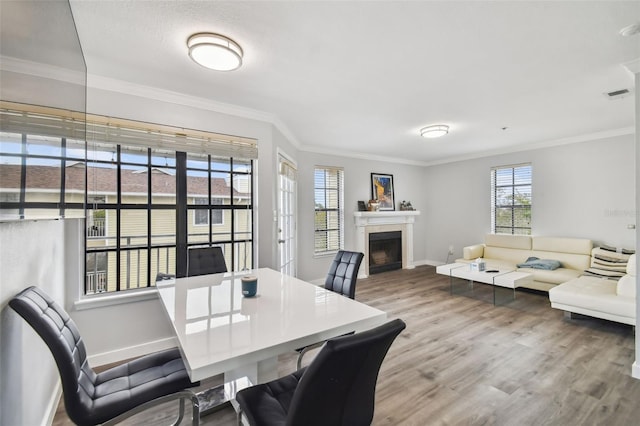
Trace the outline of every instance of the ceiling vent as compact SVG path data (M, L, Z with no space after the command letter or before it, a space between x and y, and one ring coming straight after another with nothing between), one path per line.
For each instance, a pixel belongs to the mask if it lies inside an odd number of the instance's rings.
M632 92L628 89L620 89L618 90L612 91L605 94L608 99L618 99L623 98L630 94Z

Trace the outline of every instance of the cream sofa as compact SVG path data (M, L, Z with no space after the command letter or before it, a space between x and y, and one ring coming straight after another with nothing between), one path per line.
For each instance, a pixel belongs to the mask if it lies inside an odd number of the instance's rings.
M552 308L564 310L571 318L571 313L575 313L636 326L636 254L629 258L626 269L626 274L617 281L609 279L590 276L582 276L557 286L549 290L549 297Z
M527 287L538 290L547 291L557 285L579 277L591 265L591 251L593 247L592 241L587 239L498 234L486 234L484 243L463 248L463 258L455 260L458 262L470 263L478 258L482 258L486 261L488 266L512 268L522 272L527 272L533 274L533 283ZM525 262L530 257L559 261L562 265L554 270L548 270L528 268L518 268L517 265Z

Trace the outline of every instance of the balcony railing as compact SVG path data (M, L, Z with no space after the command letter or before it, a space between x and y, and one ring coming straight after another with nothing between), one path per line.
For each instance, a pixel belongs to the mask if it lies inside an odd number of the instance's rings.
M107 291L107 271L99 271L97 272L91 272L86 274L86 279L85 283L86 287L86 294L102 293Z
M122 251L120 253L120 291L153 286L158 273L167 274L175 274L175 246L162 246L149 248L143 247L137 248L131 241L138 237L125 237ZM237 241L232 243L228 242L213 243L223 247L228 268L234 271L239 271L252 268L253 262L253 241ZM97 269L106 267L107 261L106 256L102 263L96 263L96 268L86 273L86 294L91 294L116 291L116 280L115 267L109 277L108 271ZM147 282L147 256L152 256L151 265L150 282ZM114 253L113 249L104 251L98 250L91 250L92 254L107 256L109 252ZM156 240L165 237L176 237L172 235L153 235ZM114 241L115 237L102 237L109 241ZM115 266L115 260L112 258L109 268ZM195 234L189 234L190 239L194 240ZM233 265L231 252L235 252ZM251 236L248 232L245 236Z
M106 237L106 224L104 218L87 218L87 238Z

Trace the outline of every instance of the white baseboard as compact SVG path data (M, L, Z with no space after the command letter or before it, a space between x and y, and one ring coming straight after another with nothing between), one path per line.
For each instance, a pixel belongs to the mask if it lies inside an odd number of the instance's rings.
M632 374L631 374L633 378L640 379L640 366L638 363L638 361L635 361L632 366Z
M57 380L55 388L48 403L46 404L45 415L43 419L42 426L48 426L52 425L57 409L59 405L62 394L62 388L61 381Z
M99 366L113 363L141 356L150 353L178 346L178 343L175 337L171 337L167 338L119 349L116 350L88 356L88 360L92 366Z
M439 266L444 264L444 262L435 260L425 259L426 260L415 261L414 260L413 265L418 266L426 265L433 266Z

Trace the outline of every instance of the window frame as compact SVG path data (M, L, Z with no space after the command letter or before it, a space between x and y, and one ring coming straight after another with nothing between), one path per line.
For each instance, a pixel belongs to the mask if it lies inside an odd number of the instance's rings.
M522 163L518 164L491 167L490 177L491 232L493 233L517 235L531 235L532 231L533 185L533 169L531 163ZM510 225L498 224L498 210L505 210L510 211ZM509 182L505 183L499 183L498 173L507 171L511 173ZM528 226L521 226L517 225L517 216L526 217L528 214ZM528 191L518 192L519 187L521 189L528 188ZM498 194L501 189L506 190L506 194ZM509 203L500 203L500 200L509 200ZM515 213L519 211L524 212L520 215ZM521 203L516 201L521 199Z
M344 249L344 168L332 166L314 166L314 256L319 257L333 255L338 251ZM318 207L317 193L320 191L324 193L324 199L326 205L328 189L337 192L335 199L336 206L327 207L325 204L322 208ZM329 227L328 222L329 222L328 213L336 211L338 223L336 227ZM336 173L336 185L331 187L326 184L326 173ZM324 228L319 228L318 214L323 212L325 213ZM317 173L324 172L323 186L318 186ZM329 232L338 232L338 238L330 238ZM332 246L331 242L332 240L336 240ZM318 248L323 245L323 249Z
M193 226L197 227L202 226L209 226L209 218L214 216L215 211L217 217L219 217L219 221L211 221L211 225L216 226L224 226L225 223L223 210L215 208L217 209L209 209L205 210L199 209L194 209L193 220ZM208 199L204 197L194 197L194 205L208 205ZM212 197L211 204L219 205L223 205L223 198L219 197ZM207 215L201 217L206 217L206 222L200 222L197 220L198 216L198 212L203 212L206 211ZM202 203L197 201L200 200L205 201Z
M156 272L169 273L181 277L186 275L186 259L188 247L196 245L215 245L223 247L223 252L227 254L226 245L230 250L229 270L233 270L239 256L240 244L249 244L251 249L249 267L253 268L255 231L253 225L254 220L253 199L253 179L254 161L249 159L240 159L240 164L248 164L248 171L234 171L234 159L224 157L229 163L229 174L232 179L237 175L249 176L248 204L238 204L233 202L233 186L229 187L230 204L212 204L225 199L221 197L207 197L212 201L197 208L189 200L194 198L187 195L187 185L188 175L187 158L189 154L181 151L175 151L176 165L165 167L175 173L176 184L175 203L157 203L153 201L154 196L151 170L157 166L153 163L155 148L150 147L146 148L147 160L146 164L123 161L122 151L129 149L125 145L112 142L116 149L116 155L111 160L87 160L87 170L93 162L114 164L117 170L116 203L108 203L106 198L104 203L87 203L87 218L92 210L105 210L107 214L115 214L115 245L104 248L89 247L89 238L85 233L85 259L91 254L106 253L115 253L115 289L109 290L109 282L106 291L100 294L113 295L140 288L149 288L154 286L152 256L157 257ZM204 210L208 212L213 208L220 210L223 219L225 210L231 212L231 221L228 239L212 240L211 225L206 242L190 242L187 223L190 211ZM123 165L147 168L147 203L126 204L122 202L122 194L121 169ZM146 236L146 247L122 246L121 228L122 224L121 215L123 211L147 211ZM153 243L152 211L172 210L176 210L175 234L175 243ZM129 285L129 253L145 250L146 276L142 280L143 285ZM247 210L252 223L248 238L236 238L233 219L236 211ZM126 257L127 267L123 269L128 272L127 277L122 276L123 253ZM101 198L101 194L87 192L87 200ZM164 256L165 270L160 270L160 256ZM92 297L85 281L84 296ZM211 164L213 156L206 155L207 162ZM141 268L139 265L137 278L140 283ZM175 258L175 264L169 264L171 257ZM211 170L207 178L210 186ZM161 253L154 250L166 250Z

